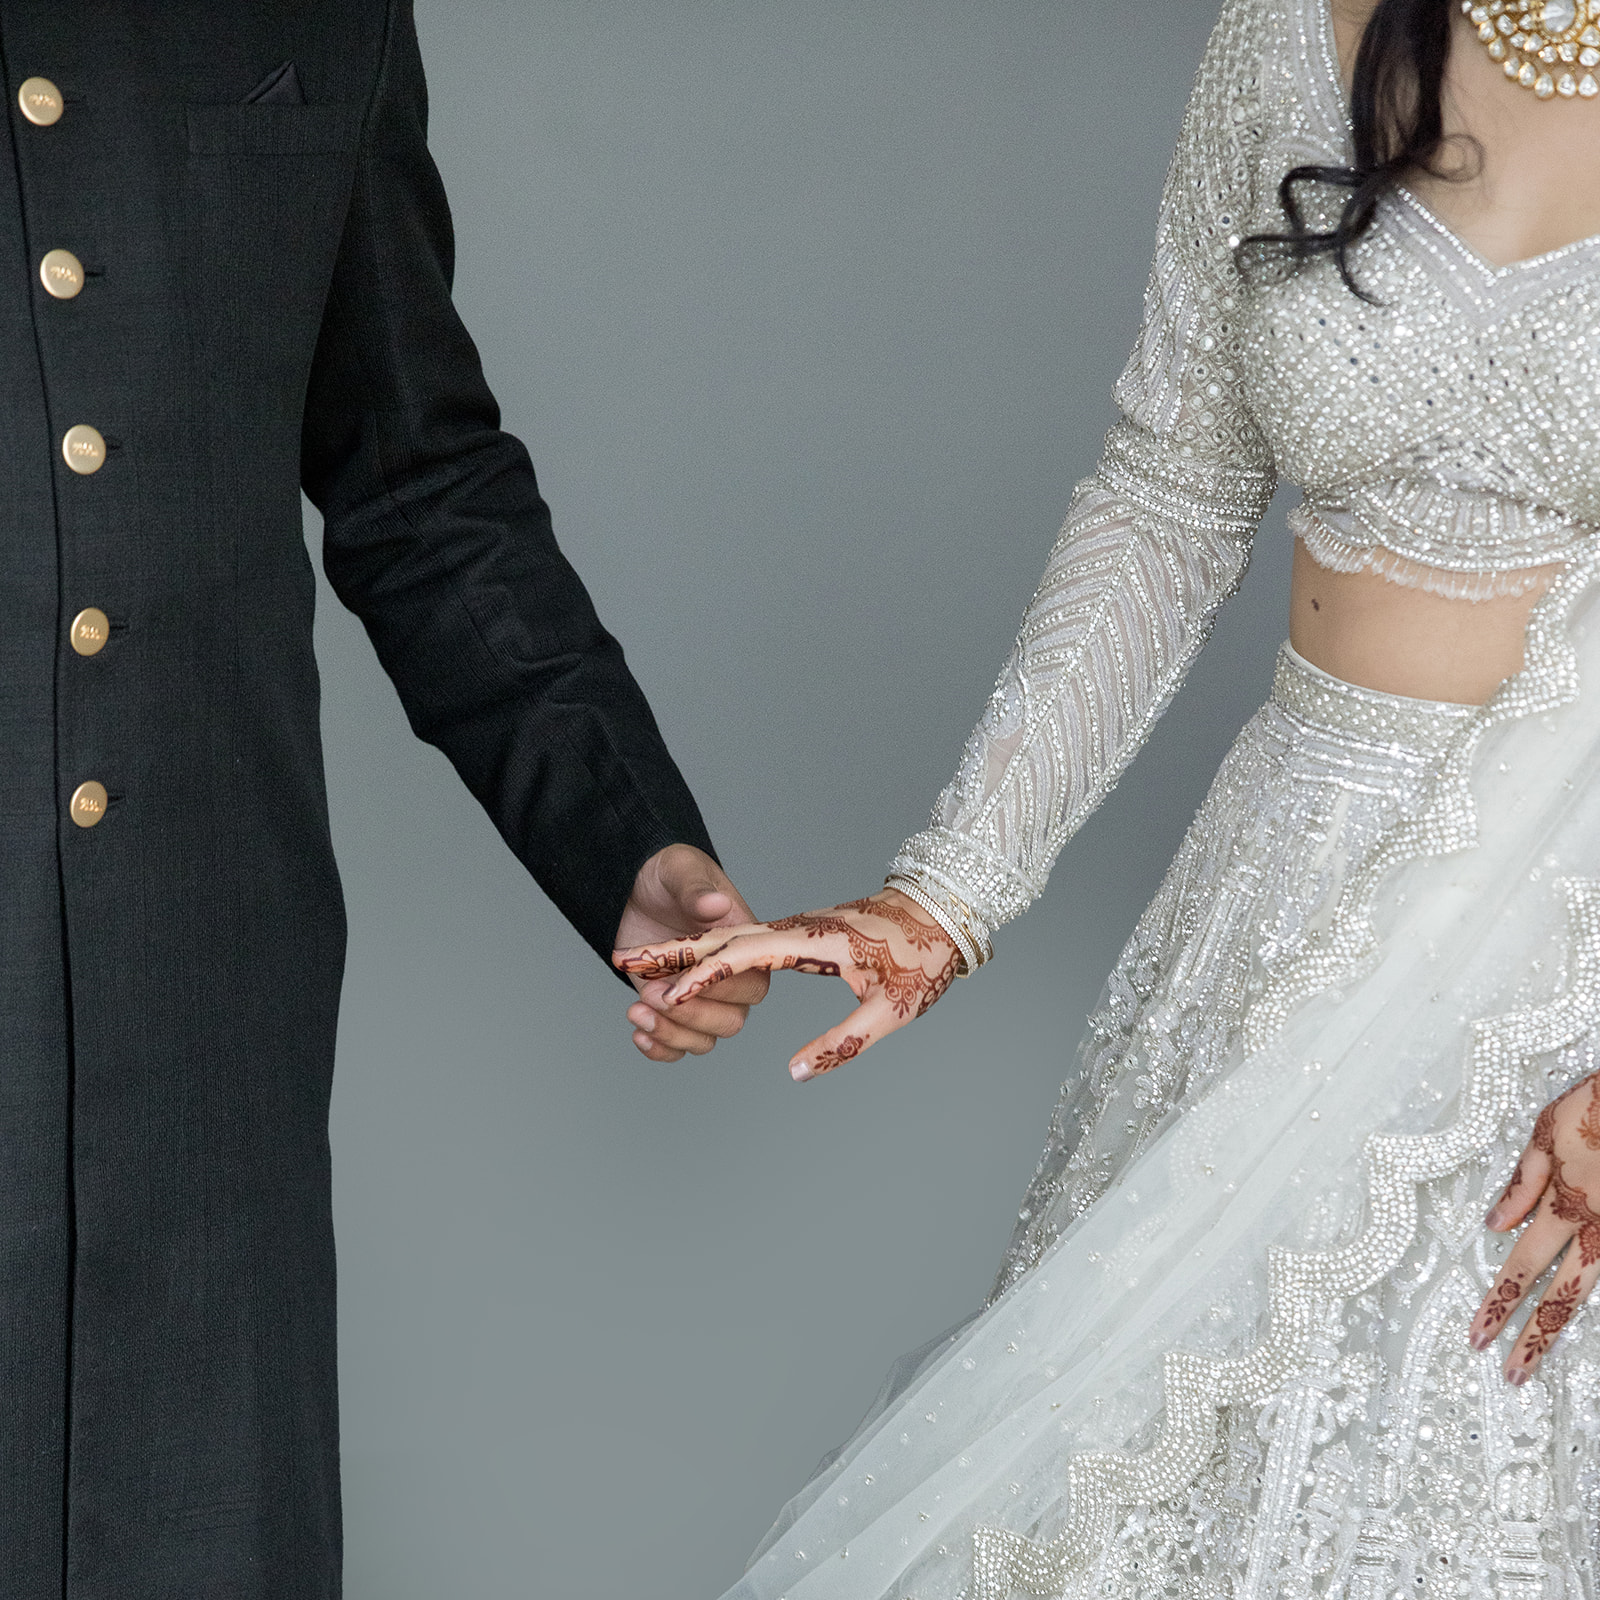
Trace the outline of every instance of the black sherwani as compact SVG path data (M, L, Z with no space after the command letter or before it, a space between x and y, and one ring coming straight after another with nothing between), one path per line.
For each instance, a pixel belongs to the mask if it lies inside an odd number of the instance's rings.
M597 950L608 949L637 866L669 841L710 844L638 689L557 546L525 452L504 432L452 300L448 209L425 145L425 94L408 1L0 0L7 147L0 159L0 543L0 1600L321 1600L339 1591L334 1292L326 1123L345 928L327 824L312 639L313 578L301 533L301 485L324 512L326 569L339 596L361 616L419 734L444 749L530 871ZM61 249L83 266L80 292L58 299L41 281L43 257ZM98 471L74 471L63 444L83 424L105 441ZM109 618L109 639L70 638L74 618L93 607ZM99 447L80 431L75 465L94 467Z

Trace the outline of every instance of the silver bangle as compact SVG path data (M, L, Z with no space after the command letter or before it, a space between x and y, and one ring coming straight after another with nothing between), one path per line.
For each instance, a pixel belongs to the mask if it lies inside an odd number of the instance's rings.
M966 977L993 958L993 946L985 939L979 940L970 926L970 910L951 896L943 904L915 881L898 874L890 874L885 881L885 886L905 895L932 916L956 948L961 958L963 969L958 975Z

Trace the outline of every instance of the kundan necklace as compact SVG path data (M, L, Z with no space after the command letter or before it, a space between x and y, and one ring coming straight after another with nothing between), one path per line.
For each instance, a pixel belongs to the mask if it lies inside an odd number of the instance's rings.
M1469 0L1461 0L1461 10L1475 26L1491 57L1502 64L1506 76L1545 100L1555 96L1592 98L1600 94L1600 82L1592 70L1600 65L1600 0Z

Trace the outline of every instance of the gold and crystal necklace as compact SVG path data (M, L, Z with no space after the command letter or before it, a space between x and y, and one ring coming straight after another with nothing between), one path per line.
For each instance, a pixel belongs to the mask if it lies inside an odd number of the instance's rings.
M1461 0L1461 10L1475 26L1491 57L1502 64L1505 75L1542 99L1582 97L1588 99L1600 94L1600 84L1592 69L1600 65L1600 0Z

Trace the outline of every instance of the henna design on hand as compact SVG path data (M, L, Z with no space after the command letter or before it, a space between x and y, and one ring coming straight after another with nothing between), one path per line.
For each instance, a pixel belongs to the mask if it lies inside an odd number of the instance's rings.
M1600 1074L1588 1080L1591 1086L1590 1100L1577 1130L1586 1147L1592 1150L1600 1150Z
M829 912L815 913L808 912L793 915L767 924L772 932L789 932L806 930L808 937L819 938L832 934L849 934L856 931L853 924L845 918Z
M778 970L793 970L801 973L837 977L843 976L838 963L813 957L789 955L783 958Z
M1512 1275L1499 1283L1491 1292L1480 1311L1480 1316L1483 1322L1483 1332L1487 1335L1492 1335L1502 1326L1520 1301L1523 1291L1522 1278Z
M1575 1276L1546 1293L1529 1325L1535 1331L1527 1343L1522 1358L1523 1366L1530 1366L1548 1351L1579 1305L1581 1277Z
M962 958L959 951L953 950L945 966L938 975L931 980L930 987L917 1012L919 1018L923 1015L941 998L958 976Z
M861 1036L847 1036L832 1049L820 1052L812 1065L813 1076L829 1072L860 1054L866 1048L868 1041Z
M1566 1178L1563 1161L1556 1153L1556 1126L1558 1109L1573 1095L1586 1086L1591 1088L1590 1104L1577 1130L1590 1148L1600 1148L1600 1074L1595 1074L1568 1090L1544 1107L1537 1118L1530 1142L1532 1146L1549 1156L1552 1164L1549 1205L1554 1216L1573 1225L1580 1263L1586 1268L1600 1260L1600 1215L1590 1207L1586 1191Z
M904 966L895 960L887 940L873 940L846 918L832 913L801 913L767 925L774 932L805 931L811 939L835 935L845 937L854 967L874 974L899 1017L921 1016L943 993L954 978L958 952L939 975L930 978L921 966Z
M868 898L846 903L834 909L854 911L864 915L876 916L893 923L900 928L914 948L919 951L933 950L938 942L949 942L948 937L935 923L923 921L906 908L889 902Z
M1519 1348L1522 1352L1507 1375L1512 1384L1523 1384L1573 1315L1584 1296L1581 1285L1586 1271L1600 1261L1600 1213L1591 1206L1586 1188L1570 1178L1567 1164L1557 1152L1558 1136L1570 1146L1573 1133L1588 1150L1600 1150L1600 1074L1596 1072L1559 1095L1539 1112L1527 1147L1550 1158L1550 1174L1543 1187L1542 1204L1552 1216L1572 1228L1564 1261L1570 1268L1575 1262L1581 1270L1550 1289L1523 1327ZM1484 1349L1511 1314L1525 1286L1521 1277L1508 1277L1491 1291L1474 1322L1480 1329L1471 1336L1473 1348ZM1524 1164L1519 1160L1508 1186L1491 1212L1488 1221L1499 1226L1510 1221L1509 1212L1501 1213L1525 1181ZM1575 1122L1558 1122L1564 1102L1586 1088L1589 1092L1581 1117Z
M1600 1216L1589 1207L1586 1191L1566 1181L1561 1163L1557 1160L1552 1177L1553 1194L1550 1202L1552 1213L1561 1220L1573 1224L1576 1230L1575 1241L1581 1265L1586 1268L1600 1261Z
M1557 1109L1566 1098L1564 1094L1545 1106L1536 1120L1530 1142L1532 1147L1554 1158L1555 1152L1555 1116Z
M686 945L674 949L653 951L627 957L615 963L619 970L626 974L652 978L685 972L696 966L706 953Z

